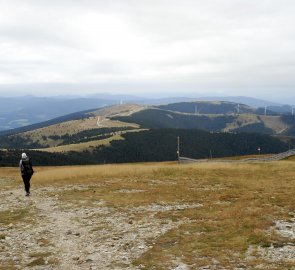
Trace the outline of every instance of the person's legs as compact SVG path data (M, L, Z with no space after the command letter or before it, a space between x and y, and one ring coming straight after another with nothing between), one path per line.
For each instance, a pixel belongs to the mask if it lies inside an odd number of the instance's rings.
M24 175L22 176L25 188L26 194L27 195L31 194L30 193L30 183L31 175Z

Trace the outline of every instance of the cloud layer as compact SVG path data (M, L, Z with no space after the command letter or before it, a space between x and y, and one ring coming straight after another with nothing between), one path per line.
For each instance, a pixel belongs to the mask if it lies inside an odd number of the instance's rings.
M260 96L276 95L279 90L284 95L290 95L295 82L295 28L295 2L291 0L263 0L259 1L239 0L115 0L108 1L80 0L47 1L43 0L17 0L9 1L1 0L0 8L0 84L65 83L112 85L130 85L130 92L140 91L140 85L156 84L164 86L162 91L168 91L168 85L178 85L180 89L184 88L188 92L206 93L211 92L227 94L243 94L259 92Z

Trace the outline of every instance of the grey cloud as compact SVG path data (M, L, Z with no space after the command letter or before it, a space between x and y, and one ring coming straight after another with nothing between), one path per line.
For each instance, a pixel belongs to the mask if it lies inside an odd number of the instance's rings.
M259 1L239 0L116 0L105 1L98 0L21 0L9 1L0 0L0 9L3 13L0 19L0 83L57 82L96 83L104 88L122 91L135 91L139 89L147 91L153 87L167 92L172 89L177 92L186 87L188 91L219 92L230 93L235 92L239 94L250 93L257 94L258 89L267 96L269 88L275 96L279 88L283 92L292 93L294 84L295 58L294 54L295 42L295 2L291 0L263 0ZM116 40L116 29L122 25L122 40ZM105 25L104 18L110 19Z

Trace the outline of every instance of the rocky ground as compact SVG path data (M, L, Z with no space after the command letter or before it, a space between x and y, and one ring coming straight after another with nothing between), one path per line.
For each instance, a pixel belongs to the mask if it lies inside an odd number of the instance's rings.
M179 204L169 205L151 204L146 206L117 208L108 206L104 201L100 200L91 205L75 204L61 200L60 195L63 191L88 189L87 186L44 187L34 189L30 197L25 197L21 188L0 191L3 202L0 207L0 211L9 213L18 217L22 213L22 217L9 223L0 223L0 269L117 269L143 269L144 265L135 266L132 262L153 246L153 241L170 230L191 221L185 218L176 222L169 219L159 219L155 216L160 212L204 207L202 204ZM290 239L290 243L281 246L259 247L249 247L245 261L260 258L272 262L275 266L277 260L288 261L291 265L289 269L295 269L295 246L291 242L295 237L295 219L287 221L276 221L276 226L268 230L274 230L285 238ZM226 269L218 267L218 262L203 268L193 268L182 262L180 258L175 258L174 265L171 269L177 270L200 269ZM122 193L139 192L144 192L144 190L133 190L124 189L117 191ZM234 269L247 269L247 263L243 266ZM265 269L263 264L254 269Z
M146 239L155 239L169 230L189 220L184 220L176 222L154 218L156 213L173 209L183 209L193 207L201 207L201 205L159 205L153 204L146 207L137 207L118 210L111 207L107 207L103 201L98 201L95 206L87 207L61 203L57 195L52 195L54 190L55 194L60 190L48 188L40 188L34 190L30 197L25 197L23 190L15 189L1 192L1 198L5 198L5 203L1 204L0 211L17 211L21 209L30 209L23 220L0 226L0 232L2 236L0 242L0 259L2 267L6 266L15 269L139 269L144 266L132 266L132 261L151 247L146 244ZM176 269L185 269L181 263L176 263ZM62 190L71 189L71 187L63 187ZM142 218L137 218L140 212ZM80 185L80 189L86 188Z
M273 244L269 247L252 247L254 246L249 247L247 254L248 254L248 259L259 258L263 258L270 262L275 264L279 261L284 261L289 263L291 268L289 269L295 269L295 245L293 241L291 241L295 239L295 219L293 218L288 221L279 220L275 222L275 226L269 230L269 233L274 232L284 238L282 239L290 240L290 242L286 241L284 244L278 243Z

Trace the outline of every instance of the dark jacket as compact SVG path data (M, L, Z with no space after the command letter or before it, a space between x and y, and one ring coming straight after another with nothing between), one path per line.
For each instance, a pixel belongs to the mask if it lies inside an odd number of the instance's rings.
M27 159L21 159L19 165L20 171L22 176L23 175L33 175L34 172L32 164L29 158L25 158Z

